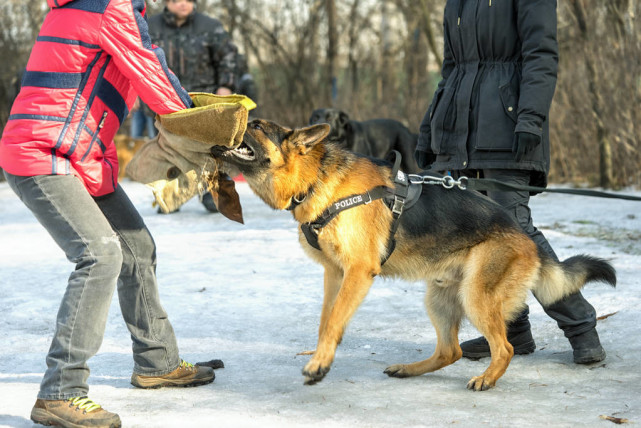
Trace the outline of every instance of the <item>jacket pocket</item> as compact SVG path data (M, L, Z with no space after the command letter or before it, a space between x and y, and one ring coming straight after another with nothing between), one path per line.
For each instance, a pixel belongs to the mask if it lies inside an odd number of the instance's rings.
M108 114L109 113L105 110L102 115L101 119L96 129L88 147L85 153L82 157L80 161L84 162L87 156L88 156L97 140L100 132L104 126Z
M475 107L477 120L477 126L475 140L472 144L476 150L512 152L514 132L517 121L518 93L518 79L514 76L506 83L500 83L493 79L489 79L481 85L478 103Z
M516 124L517 122L517 113L518 97L517 93L518 87L517 85L515 89L514 77L510 82L504 84L499 87L499 92L504 111L507 116Z

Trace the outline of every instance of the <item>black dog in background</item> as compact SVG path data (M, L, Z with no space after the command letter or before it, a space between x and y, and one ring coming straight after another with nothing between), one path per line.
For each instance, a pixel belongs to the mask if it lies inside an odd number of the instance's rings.
M332 127L327 139L339 143L342 147L354 152L383 159L393 150L400 152L402 156L401 170L407 173L414 173L421 171L414 158L414 152L417 144L418 136L410 132L408 128L398 121L391 119L374 119L361 122L349 119L348 115L343 111L333 108L315 109L309 120L309 125L324 123L328 124Z

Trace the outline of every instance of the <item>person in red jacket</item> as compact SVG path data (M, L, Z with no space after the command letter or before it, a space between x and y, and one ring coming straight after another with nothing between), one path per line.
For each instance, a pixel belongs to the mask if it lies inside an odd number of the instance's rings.
M138 96L158 114L172 113L194 105L176 77L168 68L162 50L151 44L145 18L146 6L144 0L47 0L50 7L32 50L22 81L21 89L14 103L0 142L0 164L10 186L50 234L76 268L70 276L57 316L55 333L46 359L47 367L31 417L34 422L46 425L121 427L120 416L103 409L87 397L89 369L86 361L97 352L102 342L112 295L117 286L121 312L132 337L134 366L131 382L136 387L193 386L213 382L214 374L210 367L195 366L180 359L174 331L160 302L155 273L156 254L154 241L142 218L118 183L118 162L113 138Z

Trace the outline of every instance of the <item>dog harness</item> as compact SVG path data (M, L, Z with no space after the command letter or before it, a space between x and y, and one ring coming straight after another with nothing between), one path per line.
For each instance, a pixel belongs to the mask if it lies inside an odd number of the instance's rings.
M399 152L393 150L394 161L392 172L394 187L378 186L362 194L351 195L335 202L329 207L315 220L301 225L301 229L309 245L319 250L321 249L318 240L321 229L337 216L342 211L362 205L368 204L377 199L384 199L385 203L392 212L393 219L390 229L386 254L381 261L381 266L385 263L395 249L396 242L394 236L400 222L401 214L415 204L421 194L422 184L410 184L407 174L399 170L402 157ZM292 203L287 209L292 210L303 201L304 198L293 198Z

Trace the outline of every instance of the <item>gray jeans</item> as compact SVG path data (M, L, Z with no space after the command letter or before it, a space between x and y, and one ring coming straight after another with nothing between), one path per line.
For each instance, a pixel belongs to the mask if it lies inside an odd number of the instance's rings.
M149 375L162 375L174 370L180 363L175 335L166 313L160 304L155 273L156 263L156 251L155 244L141 217L121 187L109 195L95 198L88 193L79 179L71 175L43 175L30 177L14 176L5 172L9 185L49 233L75 267L70 276L57 316L55 333L46 359L47 367L37 398L55 400L87 395L89 371L87 360L96 354L102 342L109 308L116 285L121 311L133 342L134 372Z
M579 292L569 296L549 306L542 306L547 315L554 319L562 330L567 338L573 337L584 333L596 327L596 313L594 308ZM487 195L510 212L524 230L538 246L555 259L559 259L542 232L533 225L529 203L530 196L528 191L488 191ZM511 184L528 185L530 176L529 171L488 169L481 171L483 178L494 179ZM516 324L524 318L527 323L527 309L512 324ZM530 327L528 322L526 328ZM513 327L518 329L518 325Z

